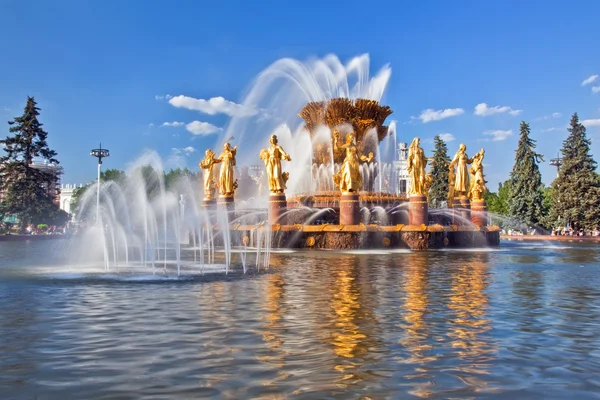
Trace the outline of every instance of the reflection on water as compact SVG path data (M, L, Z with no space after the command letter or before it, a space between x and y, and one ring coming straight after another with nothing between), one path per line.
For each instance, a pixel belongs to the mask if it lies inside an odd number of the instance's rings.
M453 312L450 322L450 334L452 348L457 349L456 355L463 361L462 365L456 367L452 372L458 377L474 389L478 391L487 388L490 379L481 375L488 375L491 364L495 357L495 348L484 334L491 329L491 321L487 318L488 308L488 298L486 291L489 284L489 277L487 261L487 254L479 254L473 256L468 262L458 267L452 275L452 283L451 294L449 298L449 307Z
M45 278L21 260L19 276L0 280L0 398L122 398L139 397L184 398L490 398L593 398L600 390L600 280L597 261L600 250L588 247L558 249L512 244L500 252L440 252L393 254L343 254L304 252L273 255L271 270L243 275L214 276L196 281L151 283L95 280L90 278L63 280ZM40 248L29 254L45 254ZM8 265L0 259L0 271Z

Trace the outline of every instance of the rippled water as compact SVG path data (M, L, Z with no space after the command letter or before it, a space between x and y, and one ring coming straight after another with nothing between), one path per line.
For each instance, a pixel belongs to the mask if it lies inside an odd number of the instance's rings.
M126 275L79 275L77 267L61 267L67 244L60 241L28 243L0 243L0 398L223 398L228 399L271 398L597 398L600 388L600 251L595 247L579 245L525 244L503 243L499 249L472 251L337 253L298 252L272 255L272 267L267 271L209 275L191 280L126 280Z

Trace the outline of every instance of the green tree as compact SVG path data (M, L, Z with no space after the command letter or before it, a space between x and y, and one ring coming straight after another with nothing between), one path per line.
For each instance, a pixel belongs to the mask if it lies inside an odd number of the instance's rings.
M500 215L509 215L509 206L508 204L510 196L510 181L503 182L499 183L498 192L488 192L485 196L486 204L487 202L488 211Z
M568 138L563 142L561 151L563 160L557 177L552 185L552 198L550 216L551 220L562 226L569 224L575 229L593 229L600 225L600 181L596 172L596 163L589 151L591 141L587 138L586 129L579 121L578 114L574 113L571 119Z
M28 97L23 115L9 122L11 135L0 141L4 148L6 154L0 158L0 188L5 196L1 205L3 215L15 215L20 221L21 229L32 223L44 222L43 219L57 210L58 206L54 203L55 197L50 192L50 187L56 185L58 177L56 172L31 166L35 158L42 158L49 163L58 164L57 153L49 148L47 141L48 134L43 130L42 125L38 120L40 110L33 97Z
M448 192L448 182L450 158L447 153L448 149L445 141L437 134L434 138L434 150L433 159L431 163L431 174L433 181L429 193L429 202L431 207L439 207L442 202L447 200Z
M524 223L529 226L534 225L539 225L544 215L544 208L543 203L544 199L542 182L538 164L543 160L542 155L535 152L536 145L536 141L530 138L530 127L526 122L522 121L520 125L520 137L515 155L515 162L510 177L510 195L508 203L508 213L518 221Z

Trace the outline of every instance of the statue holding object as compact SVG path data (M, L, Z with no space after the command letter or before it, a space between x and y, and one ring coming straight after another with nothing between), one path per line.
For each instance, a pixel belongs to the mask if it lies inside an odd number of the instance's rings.
M346 152L345 158L339 171L333 175L333 179L336 186L340 189L342 193L349 193L353 192L358 193L362 186L362 178L360 174L360 163L361 161L369 163L373 160L374 155L371 151L368 156L361 155L360 152L355 143L355 136L353 132L347 133L345 144L339 144L339 132L334 131L334 138L333 142L334 152L341 150Z
M483 160L485 155L485 151L486 150L482 149L473 156L470 171L470 179L469 198L473 201L483 201L484 197L488 190L485 184L487 183L484 178L483 171Z
M282 194L286 188L286 183L289 178L289 172L282 172L281 160L291 161L291 157L283 149L278 143L277 135L272 135L270 139L271 146L267 149L261 150L260 157L265 163L269 187L271 194Z
M207 149L205 153L205 158L200 162L199 167L203 170L204 178L204 192L205 196L204 200L209 201L214 200L214 198L216 187L214 177L214 165L222 161L219 159L215 158L215 154L211 149Z
M236 160L237 146L231 148L230 143L225 143L223 151L216 160L222 163L220 171L219 182L219 192L222 197L233 197L237 186L237 182L234 178L234 168L236 164Z
M459 149L455 155L449 166L450 175L454 175L455 176L453 188L453 198L460 197L466 198L469 192L470 188L469 175L467 166L473 162L466 153L466 145L460 143Z

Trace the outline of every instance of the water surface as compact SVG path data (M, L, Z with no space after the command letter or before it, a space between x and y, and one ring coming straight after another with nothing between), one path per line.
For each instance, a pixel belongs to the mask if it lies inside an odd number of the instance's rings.
M501 248L470 251L398 252L291 252L272 255L270 270L209 274L184 280L155 278L148 274L115 273L71 264L65 256L71 251L69 242L61 241L0 243L0 398L218 398L231 399L254 398L597 398L600 391L600 252L596 246L537 243L502 243Z

